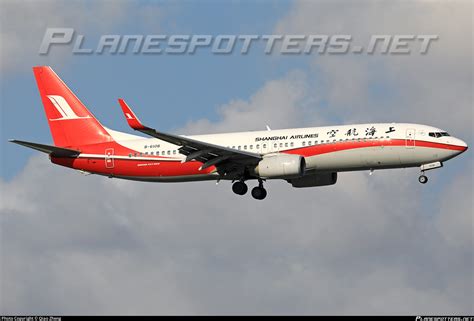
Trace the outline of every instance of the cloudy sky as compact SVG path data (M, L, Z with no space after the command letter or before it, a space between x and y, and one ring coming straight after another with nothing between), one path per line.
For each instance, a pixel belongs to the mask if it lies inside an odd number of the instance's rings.
M383 2L379 1L263 1L153 2L117 1L94 2L4 1L0 3L1 43L0 276L0 314L470 314L474 313L473 190L473 159L471 150L445 164L444 168L429 173L430 182L423 186L417 182L418 169L403 169L377 172L370 176L364 172L341 174L335 186L298 190L283 182L267 182L268 198L261 202L232 194L229 183L152 184L122 181L80 174L51 164L45 156L6 142L9 137L47 143L52 142L31 70L33 65L50 64L106 127L128 131L115 99L123 96L148 123L165 131L191 134L272 128L363 122L416 122L443 128L473 145L473 116L472 3L468 1ZM364 44L372 34L435 34L440 36L426 55L296 55L264 54L262 49L247 54L213 55L206 49L193 55L72 55L70 47L56 48L44 57L37 54L46 27L73 27L93 43L101 34L347 34Z

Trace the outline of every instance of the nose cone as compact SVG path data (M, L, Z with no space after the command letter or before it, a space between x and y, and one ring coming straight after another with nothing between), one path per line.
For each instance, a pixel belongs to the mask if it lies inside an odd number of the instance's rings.
M453 142L453 144L458 148L455 148L459 151L459 155L460 154L464 152L468 149L467 143L460 139L456 138L455 138Z

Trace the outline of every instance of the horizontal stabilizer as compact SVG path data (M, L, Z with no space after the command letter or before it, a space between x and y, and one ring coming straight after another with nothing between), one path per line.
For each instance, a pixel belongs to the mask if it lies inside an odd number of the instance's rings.
M64 148L48 145L42 144L23 141L17 140L8 140L11 142L40 151L46 153L50 154L51 156L60 157L75 157L79 155L80 151Z

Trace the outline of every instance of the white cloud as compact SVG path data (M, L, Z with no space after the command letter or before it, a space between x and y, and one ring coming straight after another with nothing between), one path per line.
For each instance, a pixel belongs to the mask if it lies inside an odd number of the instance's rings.
M331 110L348 121L365 121L369 118L374 121L409 121L426 123L448 129L462 135L472 137L472 90L473 86L472 71L472 1L432 2L386 2L368 1L360 2L356 5L344 2L327 2L297 1L288 14L276 26L275 33L298 34L352 34L354 44L368 45L370 35L398 34L439 35L439 40L434 42L427 55L412 54L407 56L387 55L316 55L312 61L314 74L318 77L318 89L328 103Z
M37 1L24 0L18 1L7 0L0 3L0 22L1 54L1 67L2 73L21 70L35 64L51 64L56 65L72 58L72 47L66 46L53 48L48 55L40 56L38 53L46 28L75 28L76 33L92 37L97 36L98 33L112 34L115 28L127 22L132 21L135 27L145 27L154 32L158 31L160 21L163 13L158 5L140 4L134 1L94 1L90 2L78 1L69 1L65 2L53 0Z
M279 79L270 80L261 88L247 101L240 99L231 101L218 109L217 112L221 119L214 123L206 119L189 122L181 131L187 133L196 133L223 132L249 130L264 130L267 124L272 128L286 128L302 124L308 121L308 116L312 119L316 121L314 113L308 106L311 96L308 92L306 76L302 71L294 70L283 77Z

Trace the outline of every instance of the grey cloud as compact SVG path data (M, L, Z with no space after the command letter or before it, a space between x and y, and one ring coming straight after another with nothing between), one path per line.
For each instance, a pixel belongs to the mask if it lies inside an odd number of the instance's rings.
M472 235L456 233L457 228L469 221L472 203L458 208L459 214L448 230L444 224L435 224L424 212L432 210L437 217L448 217L456 197L440 198L438 204L428 205L416 201L423 193L410 171L388 171L369 176L361 173L343 174L337 186L296 191L284 182L268 182L269 200L257 203L249 197L241 198L231 194L229 183L147 184L83 175L50 165L44 156L32 158L22 174L11 182L2 182L2 294L2 313L164 313L235 314L256 313L286 314L295 313L472 313L472 246ZM448 184L448 190L458 187L458 176Z

